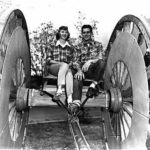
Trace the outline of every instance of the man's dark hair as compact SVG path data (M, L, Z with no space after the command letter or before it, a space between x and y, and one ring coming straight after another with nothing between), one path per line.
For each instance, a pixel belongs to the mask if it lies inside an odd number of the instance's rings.
M89 28L91 33L93 33L93 30L91 25L87 24L86 24L82 26L81 31L82 33L83 31L83 29L88 28Z
M56 39L59 40L60 38L60 31L62 30L66 30L68 32L68 36L66 40L68 40L70 38L70 34L68 30L68 27L66 26L60 26L57 33L56 34Z

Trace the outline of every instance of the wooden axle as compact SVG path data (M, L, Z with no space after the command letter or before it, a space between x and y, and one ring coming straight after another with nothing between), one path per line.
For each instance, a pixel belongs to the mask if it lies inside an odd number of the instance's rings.
M39 92L32 89L25 88L21 87L23 88L19 88L17 92L17 110L20 110L18 111L25 109L29 106L47 106L54 105L54 101L53 103L50 96L49 98L48 96L47 101L42 95L40 100L38 103L36 97L35 98L33 92L37 92L36 95ZM98 107L108 108L114 111L114 112L118 112L120 109L122 105L122 99L120 90L117 88L112 88L108 91L101 91L98 96L94 97L91 101L94 103L95 101L99 101L94 105ZM65 97L63 97L64 99L65 101ZM43 99L41 98L43 97Z

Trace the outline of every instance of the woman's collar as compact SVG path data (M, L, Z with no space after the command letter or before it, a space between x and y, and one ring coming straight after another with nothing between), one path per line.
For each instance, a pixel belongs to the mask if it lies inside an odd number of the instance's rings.
M69 46L70 48L70 45L67 40L65 43L66 44L60 44L62 43L58 40L56 43L56 46L60 45L60 46L64 48L64 47Z

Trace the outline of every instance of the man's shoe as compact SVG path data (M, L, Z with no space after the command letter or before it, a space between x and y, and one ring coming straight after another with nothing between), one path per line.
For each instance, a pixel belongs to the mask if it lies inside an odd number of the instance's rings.
M98 95L99 89L99 85L97 81L93 81L89 87L87 92L86 95L88 98L93 98L93 97Z
M88 98L91 98L96 95L96 90L97 92L96 88L90 87L89 87L87 92L86 95Z

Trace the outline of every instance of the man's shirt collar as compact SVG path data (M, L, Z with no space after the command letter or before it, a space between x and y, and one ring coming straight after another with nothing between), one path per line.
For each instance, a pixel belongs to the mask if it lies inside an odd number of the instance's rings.
M87 41L83 40L82 41L83 45L89 45L87 44L93 45L94 41L92 39Z
M64 48L64 47L69 46L70 48L70 45L67 40L64 45L61 44L59 40L56 42L56 46L60 46L59 45Z

